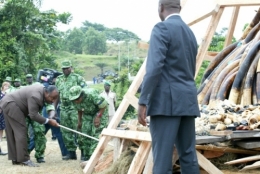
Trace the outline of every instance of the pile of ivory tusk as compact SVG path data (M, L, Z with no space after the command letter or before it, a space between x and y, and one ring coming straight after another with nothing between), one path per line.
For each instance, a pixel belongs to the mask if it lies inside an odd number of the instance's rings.
M196 133L199 135L206 135L210 129L220 130L224 130L230 127L234 127L240 130L252 130L260 128L260 51L260 7L254 18L243 33L243 35L239 41L231 44L222 50L211 62L205 72L201 82L201 85L198 90L198 101L201 107L201 117L196 119Z
M210 129L217 130L215 131L220 131L225 130L231 128L230 130L255 130L260 128L260 104L259 106L249 105L247 106L237 105L233 103L228 100L224 100L224 101L219 102L215 108L211 108L211 109L206 105L205 105L200 108L201 113L201 117L196 118L195 125L196 123L196 134L199 135L208 135Z
M226 99L230 100L232 103L239 104L244 106L260 104L260 60L259 62L260 54L260 7L253 20L245 31L243 36L238 42L231 44L222 50L211 62L206 70L202 79L200 88L198 90L198 102L203 105L209 105L210 108L215 108L219 101L223 101Z

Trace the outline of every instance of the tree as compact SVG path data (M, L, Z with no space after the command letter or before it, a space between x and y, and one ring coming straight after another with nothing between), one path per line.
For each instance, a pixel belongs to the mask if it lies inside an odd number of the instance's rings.
M46 65L50 68L55 68L56 64L54 61L55 58L51 55L51 49L55 49L56 36L54 35L56 29L55 27L58 22L60 22L60 16L56 14L53 10L44 12L40 12L37 6L35 5L33 0L9 0L0 10L0 38L1 42L0 47L0 76L3 80L6 76L19 77L25 75L26 73L30 73L35 74L41 66ZM62 22L68 22L64 17ZM37 3L41 2L40 0L36 1ZM71 15L67 14L66 16L68 17Z
M136 40L140 40L140 38L135 34L127 30L125 30L121 28L115 28L109 29L110 28L106 29L105 34L107 38L107 40L114 41L119 42L117 41L130 40L128 39Z
M99 32L93 28L91 26L86 33L85 37L84 48L85 48L84 51L88 54L94 55L101 54L105 53L107 49L106 44L106 38L104 34Z
M67 50L71 53L82 54L83 48L84 39L85 35L84 34L80 29L74 28L73 30L69 30L65 35L64 42L64 44Z
M91 27L100 32L104 32L107 28L102 24L94 23L92 23L86 20L86 21L83 22L83 27L82 25L81 30L84 32L82 33L86 33L87 32L90 27L91 29Z
M101 75L105 74L104 73L104 67L108 66L107 65L106 63L99 62L101 63L95 63L95 65L101 69Z

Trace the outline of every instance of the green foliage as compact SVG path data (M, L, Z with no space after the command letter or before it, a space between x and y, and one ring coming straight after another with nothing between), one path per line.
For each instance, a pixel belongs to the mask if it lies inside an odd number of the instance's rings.
M57 39L55 35L56 28L55 27L58 22L64 22L68 21L65 19L71 15L67 14L65 18L64 16L62 21L60 20L60 16L56 14L56 12L52 10L44 12L40 12L38 8L41 1L36 1L37 7L32 0L9 0L0 11L0 41L1 39L0 48L0 78L3 80L6 76L10 76L14 78L23 76L28 73L36 74L39 68L47 68L43 66L47 66L49 68L56 68L55 57L51 54L51 50L57 48Z
M65 35L64 44L65 49L69 51L71 53L78 54L82 54L84 39L85 35L84 34L80 29L75 28L72 30L68 30Z
M208 66L210 62L211 61L207 61L205 60L203 61L197 76L195 80L196 86L198 89L200 85L201 84L201 80L204 74L204 73Z
M117 105L116 107L120 106L119 105L122 101L124 96L128 89L131 84L131 83L128 79L128 73L127 69L125 69L120 73L119 78L115 78L113 81L114 85L113 91L115 91L117 96ZM135 117L135 110L133 106L129 105L129 106L126 111L123 117L123 119L131 119Z
M105 53L107 48L106 47L106 38L104 34L99 32L93 28L91 26L87 31L85 35L86 38L84 44L84 49L85 53L93 55L96 55Z

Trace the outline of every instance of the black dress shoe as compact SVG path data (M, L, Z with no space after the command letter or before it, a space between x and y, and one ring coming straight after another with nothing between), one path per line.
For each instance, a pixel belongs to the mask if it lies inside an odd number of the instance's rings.
M28 161L20 163L21 165L31 167L38 167L40 166L34 163L30 160L28 160Z
M37 158L37 163L45 163L45 161L43 157L39 157L41 158Z
M20 165L21 163L14 160L12 160L12 164L15 165Z

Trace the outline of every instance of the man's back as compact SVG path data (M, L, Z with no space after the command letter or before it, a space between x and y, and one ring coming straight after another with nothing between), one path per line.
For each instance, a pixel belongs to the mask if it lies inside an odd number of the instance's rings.
M144 79L142 91L139 103L141 103L146 100L148 107L148 115L154 115L183 116L181 115L192 116L199 115L197 100L197 93L194 78L196 61L197 47L197 43L194 35L187 25L182 20L179 15L171 16L166 20L157 24L152 31L146 69L146 75Z
M43 93L44 95L44 89L43 85L39 84L34 84L36 85L32 85L24 87L18 90L8 94L1 100L0 105L1 108L4 108L8 102L15 102L16 104L21 110L24 114L25 116L29 114L37 119L38 122L39 120L42 124L45 120L46 119L37 117L39 115L38 113L43 106L44 102ZM21 115L17 115L18 118L23 116L21 116Z

